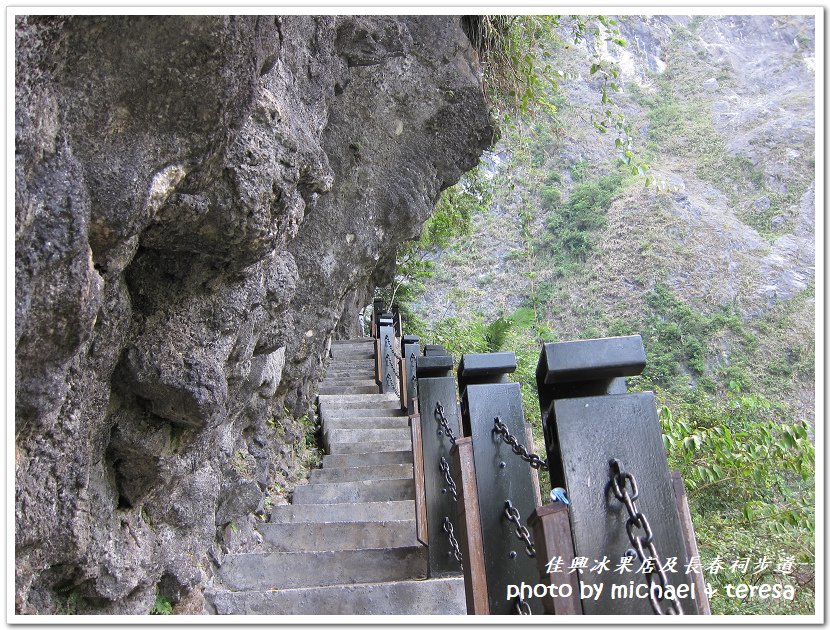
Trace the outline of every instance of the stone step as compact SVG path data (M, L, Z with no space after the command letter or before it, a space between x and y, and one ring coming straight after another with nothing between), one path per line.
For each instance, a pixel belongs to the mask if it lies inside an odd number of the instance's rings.
M378 416L366 418L355 417L339 418L328 418L323 421L324 432L334 429L403 429L409 430L409 418L406 416Z
M374 347L377 340L373 337L363 337L359 338L333 340L331 346L332 348L355 347Z
M320 413L324 421L333 418L339 419L348 418L362 418L381 417L396 416L407 417L406 411L400 408L400 402L386 402L372 408L340 408L334 407L326 403L321 404Z
M310 483L337 483L342 482L387 479L413 479L413 464L393 464L344 468L320 468L311 471Z
M399 440L370 443L363 442L349 443L329 443L329 454L370 454L375 452L388 451L407 451L411 452L412 447L411 438L404 440Z
M413 546L417 545L416 523L413 518L408 520L386 521L370 521L319 523L262 523L256 528L263 538L266 551L316 551L323 550L332 551L366 549L376 549Z
M286 505L274 506L271 511L270 518L270 523L318 523L407 520L415 518L415 511L414 500L401 501L371 502L346 504L322 505L311 504L305 505Z
M368 344L362 344L358 346L352 345L336 346L332 346L331 351L331 355L333 359L352 359L375 358L375 350L373 346Z
M375 383L370 386L319 386L318 395L354 394L358 394L362 393L367 394L377 393L379 389Z
M293 494L292 505L320 504L329 505L333 504L350 503L414 500L415 489L413 479L373 479L369 480L322 483L312 483L296 486Z
M370 378L374 378L375 374L374 366L371 369L367 368L354 369L348 368L334 368L326 370L326 378L338 378L342 377L347 378L362 378L366 379Z
M352 377L334 378L330 378L326 377L321 383L321 387L338 386L364 386L377 387L377 384L375 380L371 378L356 378Z
M360 394L318 395L318 400L321 405L327 405L334 409L355 409L376 408L386 403L393 402L399 406L400 402L399 396L393 393L375 393L373 394L361 393Z
M324 436L325 444L355 443L362 442L367 442L371 444L382 442L394 441L411 439L411 434L408 427L403 427L399 428L382 428L360 429L326 429Z
M353 357L345 358L341 357L339 358L333 358L327 365L326 369L349 369L353 368L366 369L374 369L376 365L375 357Z
M226 591L205 592L207 598L212 601L217 613L230 615L239 614L266 615L288 614L297 615L329 614L333 615L380 614L418 615L462 615L467 613L463 578L454 577L416 581L412 580L369 584L344 585L271 591L230 592Z
M336 377L350 377L359 376L362 378L376 378L376 370L374 364L371 365L359 366L346 365L342 366L331 366L325 370L325 378Z
M265 590L273 588L284 589L341 584L394 581L408 579L426 577L427 567L427 548L419 545L399 548L332 551L252 553L226 555L219 569L219 576L223 585L231 590Z
M375 341L375 337L354 337L356 338L333 340L332 342L332 346L340 346L356 344L369 344L374 345Z
M357 454L332 454L324 455L322 465L324 469L331 468L338 468L367 467L390 464L398 464L405 463L412 464L413 460L412 450L400 451L381 452Z

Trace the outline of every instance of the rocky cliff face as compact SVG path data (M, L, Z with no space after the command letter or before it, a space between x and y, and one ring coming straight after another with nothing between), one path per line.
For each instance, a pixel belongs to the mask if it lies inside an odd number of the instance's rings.
M599 227L585 228L574 237L591 243L590 254L563 267L546 237L564 226L551 223L553 215L572 218L576 210L561 210L581 186L584 207L598 195L590 186L615 173L615 133L599 134L590 124L590 113L600 109L599 80L588 71L595 58L578 47L552 49L553 60L564 76L561 94L551 95L559 108L556 118L525 121L506 131L495 152L486 159L485 175L494 183L495 201L487 212L474 218L474 235L451 244L449 252L436 256L439 267L415 310L434 326L443 315L489 322L533 303L561 340L614 333L621 321L641 331L650 309L643 298L659 284L702 313L731 307L759 338L759 349L746 364L756 388L759 374L775 384L767 395L793 404L800 417L814 417L813 339L816 307L812 293L815 268L815 49L814 20L808 16L628 16L618 20L628 47L603 46L603 58L619 64L621 91L610 95L634 131L636 151L652 166L649 175L661 185L644 188L642 179L628 178L609 193L609 207L590 210ZM733 343L717 338L708 370L729 373Z
M440 192L473 166L493 135L481 90L477 58L456 17L21 17L16 22L15 288L16 400L16 611L48 614L82 601L88 612L145 613L159 593L177 603L179 612L202 612L201 593L233 532L270 500L269 491L291 480L304 430L296 418L308 412L334 329L347 336L374 276L386 275L397 245L417 233Z

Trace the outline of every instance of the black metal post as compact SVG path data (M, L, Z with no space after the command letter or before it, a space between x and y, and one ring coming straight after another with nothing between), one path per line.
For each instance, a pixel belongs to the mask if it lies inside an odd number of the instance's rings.
M471 437L483 547L489 609L490 614L516 614L520 610L541 615L544 611L541 599L510 596L509 586L519 587L522 583L534 585L538 582L535 552L527 526L527 520L537 507L532 476L536 474L529 464L516 455L496 430L496 418L520 442L526 441L526 426L522 409L519 383L507 383L507 374L517 369L515 353L494 353L489 354L467 354L463 356L458 373L464 434Z
M452 374L453 360L449 355L437 355L417 357L417 396L419 401L426 505L428 529L429 576L434 577L458 574L462 570L460 560L455 557L445 523L447 518L454 536L458 536L458 527L456 501L457 490L451 481L450 452L454 438L460 435L455 392L455 381Z
M419 337L411 335L405 335L402 339L401 383L402 401L408 414L411 415L418 413L417 402L417 360L420 355Z
M380 353L379 358L381 362L379 373L381 378L381 389L382 393L396 393L401 394L398 390L398 373L396 365L395 346L395 331L390 314L382 313L379 319L379 331Z
M692 578L684 572L688 561L671 479L669 474L653 392L627 394L624 377L639 374L645 366L645 353L640 336L545 344L536 370L552 486L565 488L570 500L569 514L575 555L595 562L607 557L611 570L601 574L584 569L579 573L584 614L653 614L653 607L644 584L666 582L682 592L691 590ZM656 571L651 578L637 569L645 564L636 548L636 541L647 538L647 527L637 524L627 530L632 505L647 520L661 564L674 557L677 572L665 571L662 577ZM679 601L683 613L696 614L697 610L691 598ZM630 572L613 570L629 556ZM673 607L671 601L660 598L659 607L665 611ZM631 494L629 507L619 497L621 489ZM641 543L648 557L653 556L648 545ZM636 478L636 491L630 476Z
M382 299L376 298L373 302L372 325L370 335L376 338L380 336L379 323L380 316L384 310L384 304Z

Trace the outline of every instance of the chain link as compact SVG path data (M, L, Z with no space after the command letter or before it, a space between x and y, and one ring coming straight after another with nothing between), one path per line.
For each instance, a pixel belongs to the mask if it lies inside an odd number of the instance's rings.
M396 363L389 354L385 354L385 360L386 364L390 366L397 377L399 377L399 374ZM393 349L392 353L397 359L401 359L398 355L394 353Z
M447 487L450 491L453 496L453 498L456 502L458 499L457 488L451 476L451 473L449 465L446 459L442 456L440 459L439 466L440 469L443 474Z
M508 520L515 524L516 528L515 533L517 537L524 542L527 555L532 558L536 556L535 548L528 529L521 523L521 516L517 508L513 506L511 500L505 502L504 514Z
M385 364L389 366L396 377L394 379L389 372L386 373L385 382L387 385L392 387L397 395L400 396L400 390L398 384L400 377L396 364L389 354L385 354ZM391 344L389 334L384 334L384 343L386 347L390 349L393 355L400 359L400 357L395 352Z
M409 357L410 371L409 369L410 376L410 380L414 387L417 383L416 368L416 355L414 351L410 353Z
M400 396L400 393L398 385L397 380L392 378L391 374L387 372L385 379L385 383L393 388L396 394L396 395Z
M396 364L395 363L392 358L388 355L386 355L385 360L386 364L391 368L396 377L399 377L399 375Z
M494 417L494 428L493 432L499 434L504 442L511 446L513 452L518 455L533 468L547 470L549 465L546 460L542 460L537 454L528 452L524 446L518 443L517 439L511 435L506 425L502 423L500 417Z
M384 335L384 343L389 349L396 359L402 360L401 355L396 352L388 334Z
M514 610L516 614L523 615L532 615L531 609L528 603L522 598L519 595L514 602Z
M437 419L440 423L444 431L454 446L456 443L456 438L452 430L449 426L448 421L446 417L444 408L441 402L437 401L434 413L437 415Z
M452 548L451 553L459 563L462 563L463 557L457 540L454 535L454 530L451 522L448 516L445 516L443 527L444 532L447 534L451 548Z
M626 533L641 563L645 564L648 559L652 563L646 577L649 589L649 600L654 613L660 615L684 615L678 599L666 591L669 582L655 545L653 532L647 518L639 511L635 502L640 495L635 478L631 473L623 471L621 461L612 458L609 463L612 471L611 488L615 498L625 506L629 516L625 526ZM653 585L657 579L661 585L659 598ZM669 607L664 610L661 601L669 601ZM644 535L638 535L634 532L636 528L642 529Z

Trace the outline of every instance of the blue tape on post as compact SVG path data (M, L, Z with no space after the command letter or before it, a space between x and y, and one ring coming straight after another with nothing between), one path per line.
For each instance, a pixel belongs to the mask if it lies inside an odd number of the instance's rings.
M567 496L566 491L560 487L556 487L551 490L550 495L552 500L556 502L557 501L564 503L566 505L570 505L570 501Z

